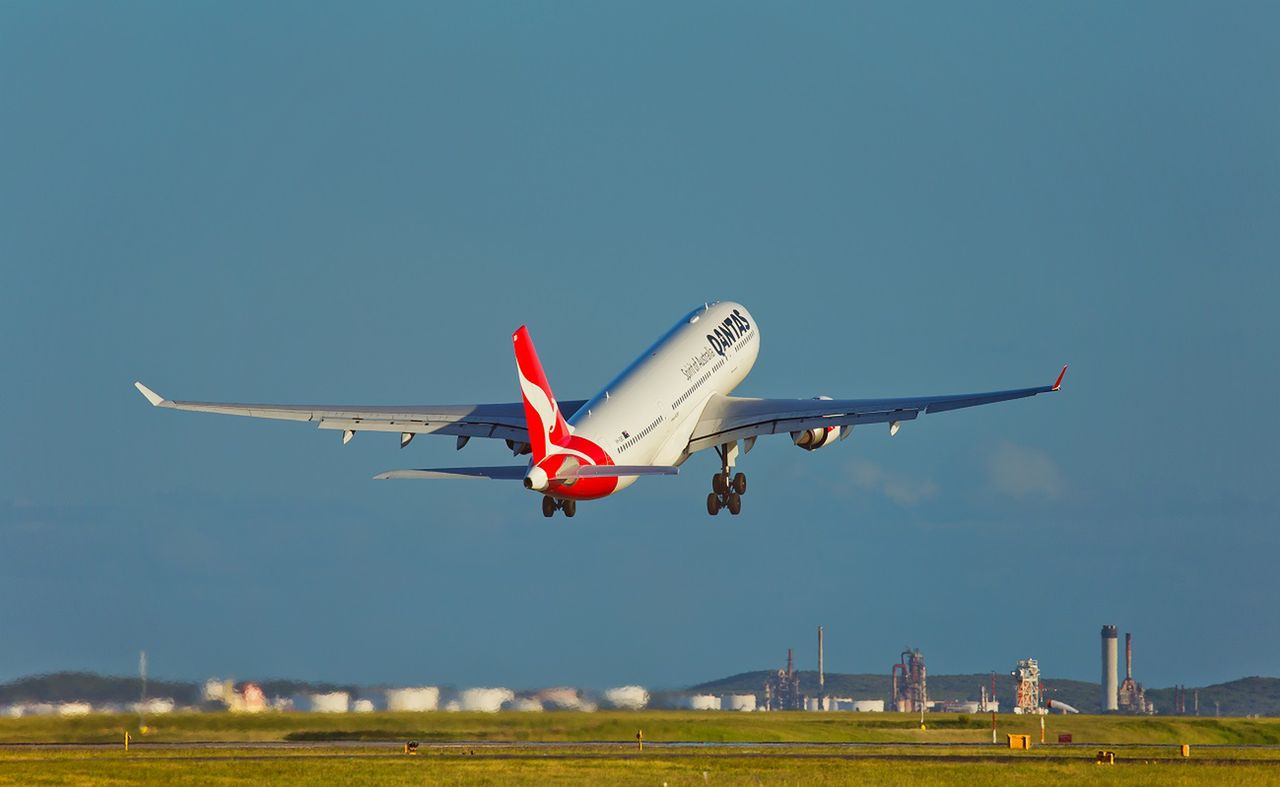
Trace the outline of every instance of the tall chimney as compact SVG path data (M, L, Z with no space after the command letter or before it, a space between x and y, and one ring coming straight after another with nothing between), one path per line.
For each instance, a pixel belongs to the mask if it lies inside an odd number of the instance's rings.
M787 665L786 673L789 678L793 673L793 652L791 648L788 648Z
M818 633L818 689L820 701L824 694L825 687L824 664L824 644L823 627L819 626L817 631Z
M1117 649L1118 631L1116 625L1104 625L1101 630L1102 644L1102 700L1101 707L1104 712L1118 710Z
M1126 680L1132 680L1132 654L1131 633L1127 632L1126 635L1126 649L1125 653L1126 661Z

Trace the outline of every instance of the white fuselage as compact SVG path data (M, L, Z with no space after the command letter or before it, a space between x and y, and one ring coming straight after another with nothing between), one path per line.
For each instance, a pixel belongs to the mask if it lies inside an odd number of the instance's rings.
M729 394L749 373L759 353L759 331L754 319L742 305L730 302L708 304L689 313L568 420L573 433L597 444L619 465L680 465L689 455L686 451L690 435L710 397ZM636 477L619 478L618 490L629 486Z

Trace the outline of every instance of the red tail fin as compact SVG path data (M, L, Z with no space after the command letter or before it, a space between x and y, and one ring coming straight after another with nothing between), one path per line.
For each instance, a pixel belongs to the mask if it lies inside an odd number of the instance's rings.
M569 436L569 428L559 409L526 327L522 326L513 335L514 349L533 461L538 463L546 456L551 445L565 445Z

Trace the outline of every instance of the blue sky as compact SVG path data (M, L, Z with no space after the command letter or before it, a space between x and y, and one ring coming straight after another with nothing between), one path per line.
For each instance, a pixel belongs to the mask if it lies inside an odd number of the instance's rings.
M85 4L5 3L0 9L0 315L5 435L0 446L0 679L63 668L128 673L145 647L155 674L506 685L677 685L780 664L789 645L811 667L815 626L826 625L829 671L885 671L905 644L924 649L932 672L1005 671L1032 655L1050 676L1097 679L1099 626L1135 632L1137 677L1152 686L1280 674L1274 558L1277 552L1276 261L1280 245L1280 118L1275 4L695 4ZM152 411L130 385L139 378L172 398L371 403L510 401L517 396L508 332L527 322L560 398L588 396L695 303L738 299L757 317L763 351L742 395L847 397L955 392L1047 383L1071 361L1063 394L909 422L894 439L875 427L815 454L764 439L742 465L752 480L742 517L709 519L703 507L714 457L549 522L519 484L372 482L390 467L504 463L501 446L422 439L400 452L393 436L361 435L349 446L309 426Z

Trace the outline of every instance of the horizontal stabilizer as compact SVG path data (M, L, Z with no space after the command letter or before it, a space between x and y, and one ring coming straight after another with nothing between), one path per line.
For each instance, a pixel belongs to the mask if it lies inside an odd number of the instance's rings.
M588 465L573 468L567 478L591 478L660 475L678 475L678 467L674 466L626 465Z
M517 466L467 467L424 469L411 469L387 471L374 476L374 480L403 479L471 479L522 480L529 469L525 464Z
M520 480L524 478L529 468L525 465L511 466L439 468L411 469L389 471L376 475L374 480L403 479L471 479ZM602 465L574 467L562 476L556 476L560 480L587 478L662 475L678 475L678 468L674 466L650 466Z

